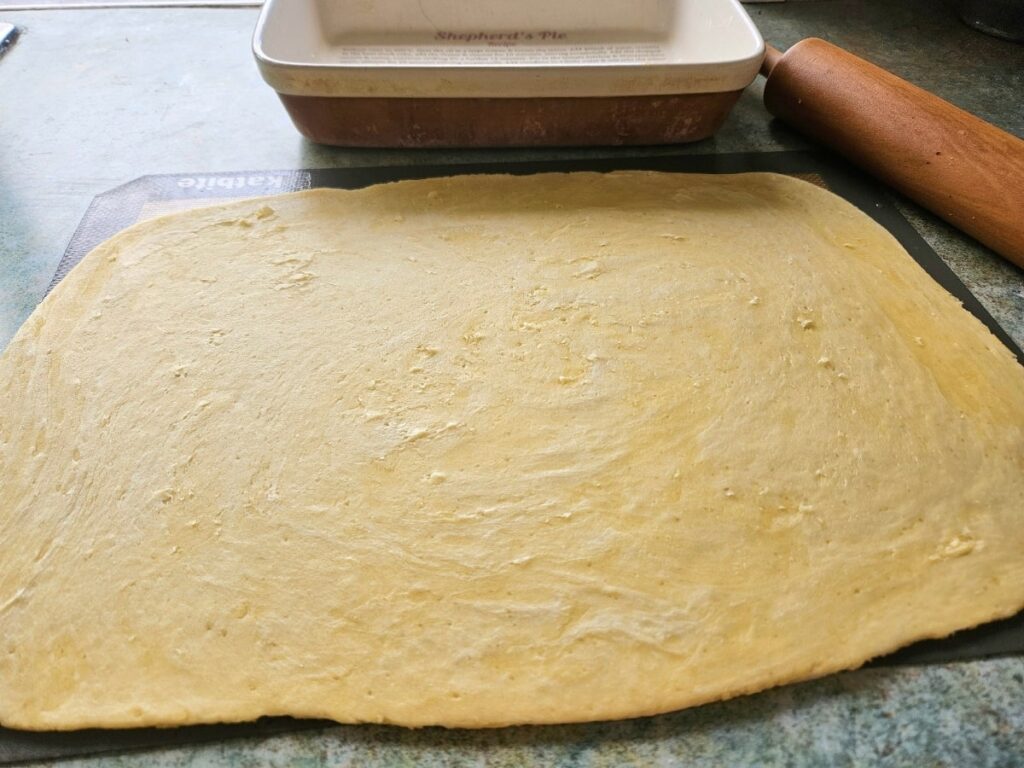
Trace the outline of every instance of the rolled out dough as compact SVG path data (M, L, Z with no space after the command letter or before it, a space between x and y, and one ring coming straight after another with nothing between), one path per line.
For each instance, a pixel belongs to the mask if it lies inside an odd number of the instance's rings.
M1024 604L1024 368L876 224L839 198L800 181L772 175L705 176L635 173L474 177L403 182L353 192L315 191L220 206L139 224L94 250L33 313L0 362L0 723L16 728L61 729L237 721L278 714L410 725L489 726L630 717L680 708L852 667L904 644L1012 614Z

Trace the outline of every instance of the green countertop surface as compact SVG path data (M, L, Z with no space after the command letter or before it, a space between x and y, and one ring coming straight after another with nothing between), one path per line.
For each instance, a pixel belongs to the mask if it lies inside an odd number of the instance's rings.
M21 39L0 61L0 347L5 345L41 298L71 234L94 195L145 174L646 155L683 152L697 154L806 148L809 144L764 112L760 80L747 89L717 137L685 147L450 151L344 150L310 145L295 132L272 90L260 80L249 46L257 11L251 8L120 8L84 10L0 11L0 19L22 27ZM669 765L721 766L1024 766L1024 658L1014 657L943 665L865 669L670 715L615 723L476 732L345 726L268 737L87 758L61 765L252 766L390 765L463 766L563 765L568 766ZM947 3L812 0L746 6L767 41L783 48L808 35L822 37L866 57L1016 135L1024 136L1024 47L988 37L962 26ZM1024 347L1024 274L911 202L896 198L903 213L1017 342Z

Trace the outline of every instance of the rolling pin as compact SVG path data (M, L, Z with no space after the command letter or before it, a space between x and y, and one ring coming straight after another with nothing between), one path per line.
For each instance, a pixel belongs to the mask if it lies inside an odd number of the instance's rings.
M813 38L802 40L783 53L769 46L760 72L767 77L763 102L772 114L851 161L1024 269L1024 141L978 118L872 64L822 40Z

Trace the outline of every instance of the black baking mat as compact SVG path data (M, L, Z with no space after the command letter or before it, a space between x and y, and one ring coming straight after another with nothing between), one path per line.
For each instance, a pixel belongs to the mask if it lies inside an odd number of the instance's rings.
M95 246L138 220L193 207L236 199L321 187L353 189L383 182L467 173L503 173L524 174L555 171L605 171L635 169L677 172L725 173L771 171L798 176L828 189L855 204L892 233L929 275L955 296L1024 362L1024 354L901 214L883 188L832 158L808 152L767 153L455 165L161 175L142 177L96 197L73 236L50 284L51 289ZM0 764L86 754L204 742L323 727L325 722L268 717L253 724L198 726L169 729L94 730L65 733L29 733L0 729ZM878 666L950 662L995 656L1024 654L1024 613L1015 617L959 633L945 640L921 642L872 663Z

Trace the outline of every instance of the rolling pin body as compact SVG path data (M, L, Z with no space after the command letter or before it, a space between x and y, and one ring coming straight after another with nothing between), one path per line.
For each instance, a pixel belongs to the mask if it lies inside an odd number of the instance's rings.
M762 70L767 76L764 94L765 107L774 115L831 148L1024 269L1024 141L1013 136L874 65L824 41L807 38L782 54L770 48Z

